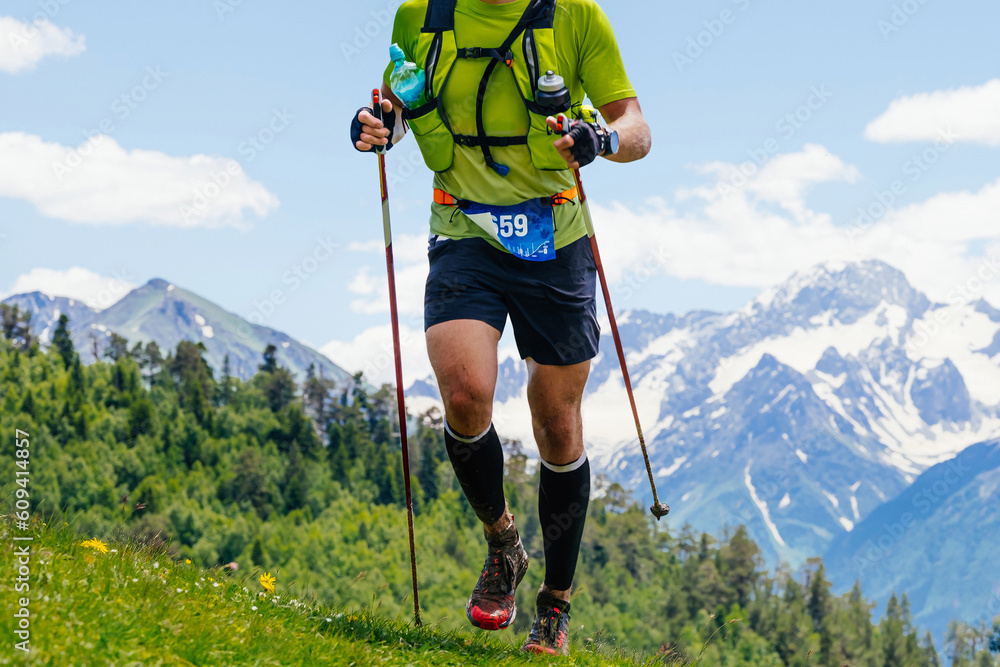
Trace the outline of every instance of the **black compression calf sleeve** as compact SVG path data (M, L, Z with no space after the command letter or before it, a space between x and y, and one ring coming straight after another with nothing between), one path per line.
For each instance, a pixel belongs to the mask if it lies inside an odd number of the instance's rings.
M564 466L556 466L542 461L539 490L539 516L543 538L545 562L545 584L550 590L567 591L572 585L579 553L590 495L590 463L584 453L579 460Z
M495 524L503 515L506 507L503 486L503 452L499 437L492 422L489 429L478 436L468 437L454 431L445 420L445 442L447 451L457 478L470 504L481 521L486 524Z

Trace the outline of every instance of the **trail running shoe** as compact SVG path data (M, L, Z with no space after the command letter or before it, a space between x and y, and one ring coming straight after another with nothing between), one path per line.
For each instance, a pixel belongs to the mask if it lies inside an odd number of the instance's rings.
M529 557L522 544L515 526L512 524L507 530L496 536L486 534L488 545L488 554L480 577L468 602L466 609L469 620L475 626L485 630L498 630L508 627L515 617L516 611L514 598L515 590L527 571Z
M544 654L557 655L569 655L568 629L570 618L570 603L562 601L545 591L539 593L536 602L536 615L527 639L522 647L522 651Z

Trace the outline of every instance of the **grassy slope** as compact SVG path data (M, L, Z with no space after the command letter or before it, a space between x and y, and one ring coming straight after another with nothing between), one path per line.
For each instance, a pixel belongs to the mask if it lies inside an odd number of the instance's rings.
M430 627L416 628L406 619L380 617L375 609L337 609L286 598L279 583L274 595L263 595L257 572L232 572L220 569L206 570L184 561L172 561L163 550L128 542L108 544L107 554L85 546L73 527L61 521L58 525L35 524L30 567L31 653L27 656L11 647L0 653L0 664L59 665L483 665L650 665L663 663L601 646L575 644L570 659L528 656L516 650L521 637L473 630L445 632ZM4 637L13 637L13 614L18 596L12 576L0 578ZM4 562L14 563L13 527L8 516L0 526Z

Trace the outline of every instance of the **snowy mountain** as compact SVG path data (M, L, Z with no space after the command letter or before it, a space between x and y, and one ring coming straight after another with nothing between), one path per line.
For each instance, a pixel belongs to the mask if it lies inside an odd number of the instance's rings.
M954 458L931 467L900 495L876 509L850 533L840 535L825 555L829 576L845 591L856 578L867 595L883 604L893 591L906 591L914 610L914 620L940 637L951 620L957 618L976 626L984 620L989 624L1000 609L1000 579L996 571L996 557L1000 543L1000 439L969 446Z
M219 375L225 355L229 354L232 374L246 380L255 373L267 344L274 344L278 351L278 362L288 367L301 382L310 363L338 382L348 380L351 375L323 355L279 331L250 323L236 315L193 293L161 279L153 279L134 290L105 310L95 310L76 300L35 292L10 296L3 301L32 312L32 329L43 343L48 343L62 312L70 317L70 332L83 361L88 364L94 360L93 347L95 339L100 350L104 349L112 331L128 339L130 347L137 342L156 342L166 356L182 340L201 341L207 348L206 358Z
M876 260L849 264L826 264L798 274L733 313L692 312L679 317L631 310L618 319L660 497L672 507L670 522L717 534L727 525L746 524L771 563L781 558L795 565L824 552L835 539L850 531L879 505L899 494L930 466L1000 432L1000 313L985 302L957 299L938 305L913 288L900 271ZM584 399L585 436L595 468L648 497L646 477L611 336L606 325ZM495 420L502 435L532 443L523 362L509 357L501 361ZM430 378L422 386L420 403L428 402Z

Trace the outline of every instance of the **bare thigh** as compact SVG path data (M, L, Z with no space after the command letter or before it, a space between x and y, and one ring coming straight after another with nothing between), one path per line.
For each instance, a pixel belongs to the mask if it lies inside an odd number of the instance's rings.
M492 326L477 320L453 320L431 326L425 333L429 358L437 379L449 425L461 434L469 436L477 435L487 429L492 419L492 407L497 375L497 346L501 333Z

